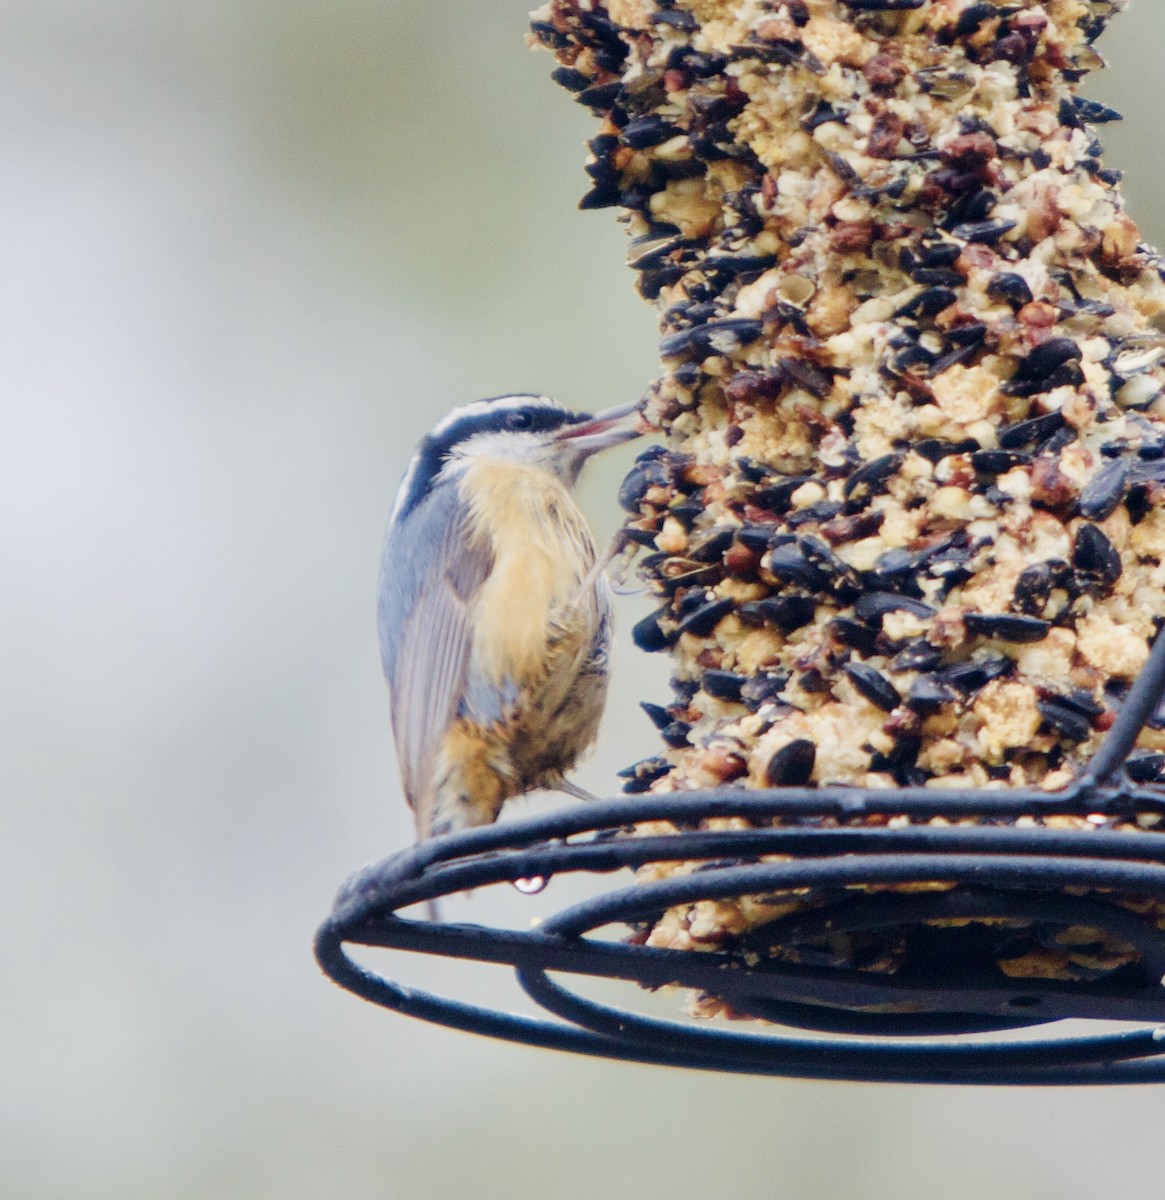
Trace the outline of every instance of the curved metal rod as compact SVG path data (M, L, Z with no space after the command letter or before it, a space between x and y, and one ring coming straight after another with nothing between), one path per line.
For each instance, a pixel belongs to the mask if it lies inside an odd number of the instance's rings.
M1050 863L1015 855L872 855L832 860L814 860L710 870L620 889L575 904L544 920L541 927L543 933L575 937L610 923L649 919L661 909L703 900L717 900L804 888L944 882L1019 889L1064 886L1064 873L1071 872L1071 886L1105 889L1165 899L1165 866L1128 862L1096 862L1086 857L1062 858Z
M546 968L643 980L684 977L684 970L644 971L646 963L676 958L689 967L706 964L713 979L691 982L723 989L729 975L712 967L720 957L624 946L600 946L563 935L567 929L627 917L628 911L578 904L551 922L563 926L531 936L470 929L476 944L456 951L463 956L518 965L523 983L560 1015L598 1028L576 1028L462 1004L392 984L358 966L342 951L345 940L442 952L438 945L465 936L458 927L435 927L384 915L419 898L409 867L397 859L383 865L396 875L397 890L372 887L368 872L359 899L354 894L321 931L317 947L321 965L339 983L367 999L428 1021L529 1044L658 1064L828 1078L987 1082L1147 1082L1165 1077L1165 1064L1151 1060L1163 1049L1154 1029L1107 1037L1019 1045L1018 1060L1008 1058L1007 1042L996 1050L948 1053L942 1046L875 1042L838 1054L836 1040L741 1035L739 1058L720 1041L724 1031L661 1023L603 1008L596 1010L544 978ZM996 880L1063 884L1066 865L1074 883L1132 886L1139 894L1162 886L1165 871L1155 863L1071 859L1041 864L1021 855L995 856L985 864L969 854L963 863L943 855L880 855L707 871L665 883L710 894L809 882L814 874L827 882L962 874L973 880L987 870ZM449 865L438 870L443 890L464 884L464 871L511 879L516 865L552 855L560 869L582 869L562 857L597 849L589 844L482 858L459 870ZM961 829L957 827L928 830L924 842L1026 843L1047 848L1075 835L1039 829ZM1099 831L1078 835L1116 849L1126 836L1125 854L1154 836ZM676 839L633 839L597 847L604 853L627 846L651 854L653 841L681 841L696 835L682 834ZM907 830L784 831L836 835L923 832ZM639 907L650 884L623 890L622 897ZM1011 991L1030 992L1035 981L1012 982ZM656 896L653 903L671 902L676 896ZM666 1044L641 1044L659 1036ZM499 936L508 942L500 950L494 944ZM1135 848L1158 853L1156 845Z
M317 960L327 976L357 996L400 1013L451 1028L531 1046L645 1064L758 1075L877 1082L1065 1085L1070 1084L1127 1084L1165 1081L1165 1058L1125 1057L1125 1048L1138 1053L1161 1053L1156 1031L1137 1031L1128 1042L1106 1042L1107 1062L1059 1067L1052 1062L1035 1069L1011 1070L1002 1064L998 1070L917 1067L901 1061L891 1070L877 1058L877 1045L870 1060L837 1063L832 1056L837 1043L831 1039L766 1038L772 1052L763 1060L703 1053L598 1034L583 1028L470 1005L392 983L356 964L343 950L344 934L326 922L315 939ZM789 1060L775 1052L786 1043L796 1047ZM1070 1052L1077 1038L1056 1043Z
M524 819L469 830L410 847L400 854L413 862L417 874L439 862L542 841L654 821L688 822L716 818L740 817L756 821L779 817L791 820L827 819L854 821L876 816L906 816L919 821L939 816L955 819L975 816L998 819L1059 816L1125 816L1134 811L1165 815L1165 790L1121 785L1116 787L1071 788L1052 793L1035 789L938 788L862 789L838 786L678 792L606 799ZM345 887L359 885L359 873Z
M1094 893L1165 898L1165 840L1160 833L1102 829L1072 831L1010 825L870 827L851 824L877 816L996 820L1067 815L1104 819L1165 814L1165 788L1131 784L1121 767L1165 689L1165 639L1160 639L1098 752L1077 779L1063 790L801 788L650 795L600 802L429 841L366 869L346 884L315 942L319 964L336 982L374 1003L420 1019L529 1045L646 1063L759 1074L859 1080L1040 1084L1153 1082L1165 1080L1165 1029L1153 1028L1093 1036L979 1043L900 1039L1038 1024L1062 1016L1163 1020L1165 936L1155 921ZM847 968L810 968L771 959L773 945L797 945L839 931L930 931L951 918L1085 926L1128 945L1138 956L1093 983L1004 978L986 954L960 971L930 944L910 941L901 977ZM656 861L703 861L696 873L638 884L571 906L547 920L536 933L436 925L399 918L396 910L444 894L532 875L607 873ZM605 925L652 920L668 908L700 900L797 892L817 906L753 929L732 954L701 954L600 941L586 935ZM859 1041L746 1033L648 1018L581 998L549 978L547 971L702 988L745 1011L841 1033L873 1033ZM349 941L514 966L523 988L560 1021L547 1021L461 1003L393 983L357 964L344 950ZM836 898L856 888L948 882L959 890L948 894L859 896L840 906ZM761 827L710 833L697 827L707 818L731 815ZM649 820L674 823L676 835L639 837L632 828ZM756 862L775 855L795 856L792 862ZM903 1004L930 1011L894 1013Z
M1067 1043L1051 1039L981 1043L956 1042L836 1041L768 1036L695 1026L632 1014L573 994L551 981L543 971L519 971L519 979L527 993L545 1009L573 1023L611 1037L665 1044L697 1054L740 1058L752 1063L779 1063L785 1068L812 1069L826 1050L833 1070L866 1069L873 1060L889 1077L902 1069L913 1075L977 1069L987 1073L1064 1066L1076 1066L1158 1055L1165 1052L1165 1027L1074 1039Z
M631 836L577 843L562 841L581 832L619 830L646 820L677 820L679 810L689 822L723 814L720 797L688 794L666 807L641 801L602 802L603 809L619 805L622 818L617 825L608 823L604 813L589 827L580 827L580 817L595 813L597 805L456 835L464 850L457 860L444 853L424 866L414 847L366 868L344 885L337 900L337 912L350 905L375 903L377 895L393 895L396 908L460 891L525 877L549 877L571 869L605 873L655 862L680 861L710 857L719 860L771 854L818 856L877 852L960 851L985 854L1078 855L1087 848L1087 857L1165 862L1165 838L1161 834L1107 829L1067 831L1036 826L773 827L748 830L694 831L647 837ZM800 816L797 798L780 805L765 795L765 814L789 820ZM509 844L496 835L504 830L513 833ZM536 828L541 844L530 836Z

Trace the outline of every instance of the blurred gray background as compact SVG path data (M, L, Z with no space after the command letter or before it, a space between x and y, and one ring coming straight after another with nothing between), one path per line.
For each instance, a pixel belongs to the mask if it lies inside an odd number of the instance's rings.
M861 1086L713 1077L555 1056L428 1027L364 1005L320 978L310 956L310 935L350 870L407 842L411 825L398 796L372 622L376 560L386 511L414 440L450 405L505 390L543 389L580 408L631 400L653 374L655 325L623 265L622 233L609 213L576 212L590 117L549 81L550 59L523 46L527 0L200 0L0 0L0 496L1 827L4 987L0 994L0 1195L25 1200L158 1198L701 1197L1086 1197L1160 1190L1162 1089L1050 1092ZM1101 43L1113 67L1087 89L1128 116L1104 136L1147 237L1165 242L1160 91L1165 5L1138 0ZM609 793L615 770L656 745L635 700L663 694L663 663L641 662L624 643L602 748L580 781ZM508 999L504 978L402 959L390 968L418 983ZM542 900L484 892L452 914L524 922L568 894L557 881ZM582 500L604 533L617 522L612 493L635 448L616 453L585 484ZM646 607L632 596L619 603L624 630Z

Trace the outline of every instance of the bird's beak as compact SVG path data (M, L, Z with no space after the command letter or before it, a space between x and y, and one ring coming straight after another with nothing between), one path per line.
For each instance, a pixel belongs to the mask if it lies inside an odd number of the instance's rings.
M639 416L639 401L609 409L564 427L555 434L555 440L566 444L573 452L586 456L606 448L631 440L645 432Z

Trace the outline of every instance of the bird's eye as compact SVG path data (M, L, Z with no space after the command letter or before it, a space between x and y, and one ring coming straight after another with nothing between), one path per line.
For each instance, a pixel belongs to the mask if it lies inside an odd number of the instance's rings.
M509 430L518 431L527 430L531 428L532 422L532 416L528 411L518 410L508 414L506 418L506 426Z

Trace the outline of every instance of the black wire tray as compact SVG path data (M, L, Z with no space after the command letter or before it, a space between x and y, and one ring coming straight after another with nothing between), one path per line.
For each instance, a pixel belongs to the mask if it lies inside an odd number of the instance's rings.
M315 939L318 963L334 982L373 1003L430 1022L525 1044L644 1063L764 1075L875 1081L1001 1084L1139 1083L1165 1081L1165 933L1152 901L1165 901L1165 833L1128 829L1136 817L1165 815L1165 788L1132 783L1124 768L1130 750L1165 695L1165 637L1160 638L1104 741L1078 778L1064 790L793 788L688 792L615 799L434 839L368 867L349 880ZM544 918L535 932L402 918L397 910L471 888L579 873L604 874L667 860L699 863L691 873L619 887ZM651 922L676 904L790 893L795 888L814 903L746 935L729 951L685 951L588 936L607 926ZM554 1019L540 1019L448 999L390 981L350 958L347 943L511 966L522 988ZM1132 950L1129 961L1091 981L1008 977L985 947L985 931L1009 923L1097 931ZM753 1033L704 1022L654 1018L585 998L550 977L549 972L630 981L651 989L674 984L718 997L740 1014L828 1036ZM907 960L895 973L777 960L771 951L814 944L825 936L907 929ZM1049 1031L1019 1040L1011 1031L1068 1019L1139 1023L1128 1030ZM702 820L742 816L758 828L701 831ZM680 833L629 836L630 826L652 821L675 822ZM1086 817L1095 829L1059 829L1037 822L1056 816ZM948 885L944 890L888 891L909 884ZM846 824L873 817L900 818L892 825ZM977 824L922 824L936 817ZM766 855L792 856L783 862L756 862Z

